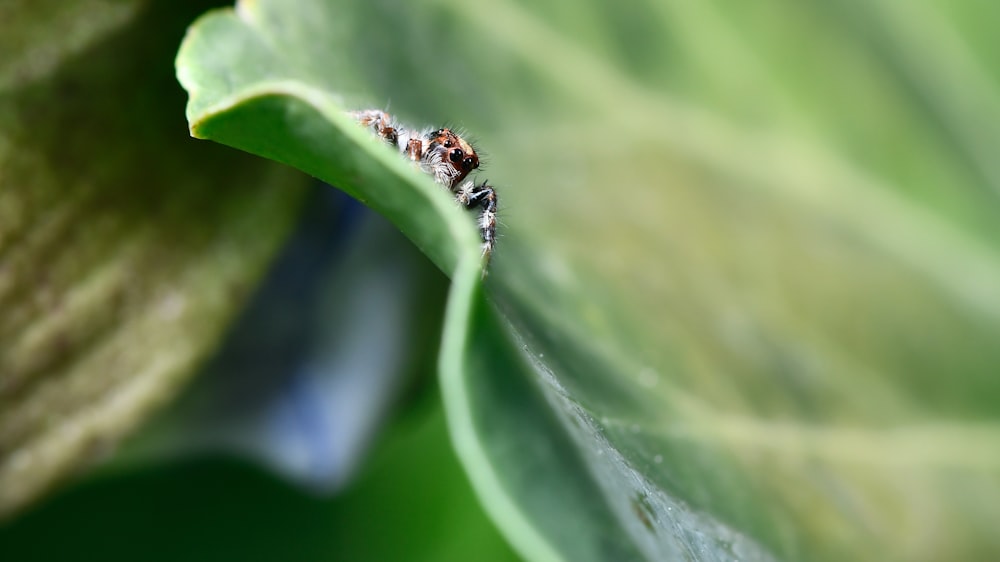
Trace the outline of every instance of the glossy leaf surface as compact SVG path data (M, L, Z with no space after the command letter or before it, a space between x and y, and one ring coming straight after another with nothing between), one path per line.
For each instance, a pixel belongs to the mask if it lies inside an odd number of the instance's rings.
M485 508L523 556L539 560L794 560L990 558L1000 547L991 528L1000 502L1000 448L996 444L1000 311L1000 176L989 152L1000 132L997 64L978 4L923 3L905 12L890 3L638 2L624 10L601 2L384 3L259 0L197 21L178 56L178 75L191 95L188 116L195 134L291 164L342 188L390 218L453 280L441 359L441 378L453 441ZM395 114L417 126L457 123L475 132L501 199L502 238L485 287L477 280L475 228L446 194L351 122L344 111L389 104Z

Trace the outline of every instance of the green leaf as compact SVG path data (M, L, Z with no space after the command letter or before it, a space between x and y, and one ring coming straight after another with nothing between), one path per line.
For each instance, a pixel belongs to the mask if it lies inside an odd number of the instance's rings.
M178 57L178 75L192 95L188 115L194 133L294 165L340 187L389 217L453 279L440 366L453 443L487 511L521 554L530 559L883 560L990 559L1000 552L991 524L1000 508L1000 449L998 442L1000 291L1000 175L989 151L1000 135L998 72L988 31L972 6L928 2L905 12L888 3L636 2L625 9L599 2L381 3L259 0L208 15L194 26ZM502 236L485 288L474 273L475 229L446 194L345 118L344 110L384 106L391 100L393 112L416 127L455 121L476 133L501 200Z
M5 59L0 68L0 311L0 519L20 509L64 477L108 456L119 440L177 392L248 295L297 214L304 177L297 172L216 147L199 145L187 137L180 112L184 98L174 82L170 61L194 7L112 2L83 2L79 11L60 2L16 3L3 9Z
M225 10L206 15L192 28L177 57L178 78L191 95L187 111L192 135L221 142L289 164L337 186L364 203L390 217L447 273L455 269L461 251L472 252L476 245L472 232L453 203L428 179L415 175L408 166L358 127L344 111L342 100L319 84L310 82L293 54L283 58L284 50L278 50L265 33L250 26L258 16L251 8L243 11L244 20ZM288 20L282 33L307 35L312 32L306 28L298 29L305 21ZM260 25L271 23L261 19Z

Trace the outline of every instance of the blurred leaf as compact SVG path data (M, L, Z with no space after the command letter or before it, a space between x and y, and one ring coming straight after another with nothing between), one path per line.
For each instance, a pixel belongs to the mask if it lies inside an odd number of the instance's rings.
M59 64L69 57L128 24L142 8L144 2L136 0L85 0L69 3L58 0L6 0L0 6L0 22L4 22L3 32L0 36L0 90L12 89L55 72Z
M118 440L160 404L171 398L200 359L212 348L226 322L239 307L292 223L301 195L302 174L224 150L197 145L188 138L179 114L184 99L173 78L170 62L184 25L205 7L173 2L144 7L128 2L85 2L85 14L48 2L5 4L3 43L19 52L6 52L0 83L0 311L0 519L26 504L68 472L105 457Z
M176 461L177 457L223 451L239 454L260 462L307 489L332 495L354 481L387 419L419 389L420 393L437 391L426 383L434 373L448 280L389 222L339 192L325 187L311 191L298 225L256 292L201 373L156 421L150 423L115 456L116 466Z
M888 2L633 2L625 9L600 2L341 2L260 0L200 19L179 54L178 74L192 96L188 112L194 133L294 165L341 187L395 221L453 280L440 365L453 442L484 505L515 547L528 559L881 560L991 559L1000 553L992 524L1000 509L1000 449L998 442L1000 291L1000 175L989 152L1000 132L993 33L976 25L975 4L925 2L905 12ZM490 159L489 177L499 189L504 227L484 296L471 264L473 229L445 194L344 117L343 110L385 105L391 99L393 112L416 127L457 120L474 132Z

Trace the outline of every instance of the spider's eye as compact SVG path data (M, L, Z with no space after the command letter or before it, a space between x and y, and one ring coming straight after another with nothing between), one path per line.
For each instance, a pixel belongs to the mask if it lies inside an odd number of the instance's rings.
M454 149L449 153L449 158L453 163L457 164L462 161L464 157L464 152L460 149Z
M463 162L463 168L466 170L470 170L474 167L475 163L473 158L470 156L471 157L466 157L464 161Z
M443 144L444 147L448 148L452 147L453 144L451 140L445 140Z

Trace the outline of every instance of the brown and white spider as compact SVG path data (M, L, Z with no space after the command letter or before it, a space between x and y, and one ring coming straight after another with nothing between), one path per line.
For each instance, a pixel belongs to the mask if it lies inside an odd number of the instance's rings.
M363 126L368 127L379 137L400 151L405 157L419 165L422 170L432 176L436 182L448 188L465 208L480 208L478 224L483 242L482 256L485 269L495 246L497 197L494 189L486 180L477 185L473 180L466 180L467 176L480 165L479 158L473 147L459 135L447 128L419 131L401 126L387 113L381 110L369 109L350 113Z

